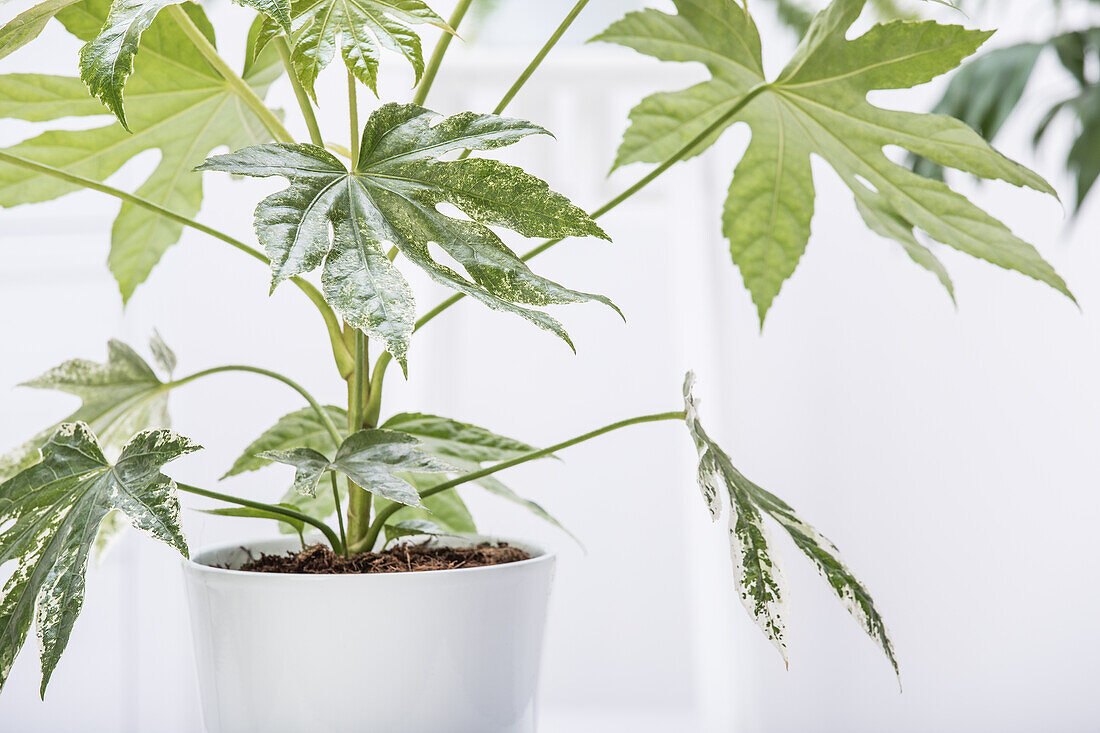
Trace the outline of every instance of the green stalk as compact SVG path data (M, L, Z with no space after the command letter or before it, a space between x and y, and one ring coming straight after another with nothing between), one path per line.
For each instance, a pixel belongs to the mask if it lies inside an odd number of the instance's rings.
M644 423L671 420L682 420L686 417L684 411L674 411L631 418L607 425L579 436L470 473L465 474L421 492L421 498L426 498L517 465L548 456L559 451L621 428ZM392 504L379 512L365 538L360 542L353 540L349 550L352 554L367 551L373 548L389 517L402 507L397 504Z
M327 524L306 514L287 508L203 489L187 484L176 482L177 489L189 493L214 499L228 503L264 511L310 524L322 532L335 551L346 553L346 545L342 545L340 538Z
M440 66L454 34L444 31L438 41L430 58L423 77L415 92L414 103L420 106L424 103L437 74ZM456 31L471 4L472 0L460 0L448 20L448 24L452 30Z
M284 36L280 36L273 41L280 55L284 68L285 68L309 133L312 143L320 147L325 147L309 96L298 78L293 66L290 48Z
M225 365L200 371L183 378L166 383L164 387L171 389L179 387L206 376L226 372L241 372L259 374L281 382L292 388L303 397L318 416L322 424L332 437L337 446L342 443L343 438L335 426L329 414L307 390L295 381L277 372L257 367L242 365Z
M331 471L329 473L331 485L336 511L335 513L337 518L340 537L343 549L343 553L345 557L348 555L347 548L347 536L345 530L337 478L335 472Z
M596 219L612 210L638 192L678 162L716 131L726 124L739 112L770 85L761 83L752 88L744 95L724 114L670 157L623 192L589 214L590 218ZM441 313L465 297L461 292L443 301L415 322L414 333ZM554 239L542 243L520 257L524 261L528 261L559 243L565 239Z
M179 4L165 8L188 37L196 48L207 61L223 78L232 91L252 110L276 140L292 144L294 139L274 114L264 103L252 88L231 68Z
M63 170L0 151L0 161L38 172L92 190L109 195L206 234L232 246L265 264L270 264L269 259L259 251L231 236L145 199L97 181L67 172ZM337 366L343 374L350 373L352 357L343 342L339 322L335 314L316 287L303 278L295 277L290 280L308 297L318 309L325 321Z
M354 169L357 165L359 156L360 140L360 134L358 118L358 108L356 82L354 75L349 70L347 75L349 110L350 141L349 150L350 165Z
M352 399L349 405L349 432L355 432L363 429L365 423L364 412L364 390L368 368L366 339L362 333L356 330L355 368L352 377ZM350 480L348 486L348 533L353 543L367 532L370 526L371 494Z
M590 0L578 0L550 37L508 90L494 109L493 114L501 114L538 68ZM468 148L462 152L458 159L462 160L468 158L471 152Z

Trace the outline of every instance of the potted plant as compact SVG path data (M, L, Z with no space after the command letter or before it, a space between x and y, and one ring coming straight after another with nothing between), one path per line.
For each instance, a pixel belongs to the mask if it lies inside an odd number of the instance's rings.
M118 123L80 131L50 130L0 152L0 205L45 201L84 187L121 200L108 262L126 300L188 226L271 266L271 287L296 287L319 313L329 338L335 374L347 387L347 406L323 405L291 377L258 366L226 365L172 378L176 357L158 336L151 341L152 364L127 345L112 340L105 363L72 360L26 384L80 396L79 410L4 456L0 465L0 561L15 565L0 599L0 684L34 623L41 649L43 695L82 606L87 562L97 540L128 523L181 551L190 597L206 724L212 730L532 731L539 653L554 555L522 541L475 536L456 488L475 482L553 522L551 515L498 482L496 473L632 425L661 421L683 423L699 454L697 481L712 518L727 517L736 593L765 636L786 656L785 586L766 522L775 522L817 568L842 603L898 669L883 618L834 545L777 496L745 477L702 426L690 373L669 411L631 417L540 449L453 418L422 412L387 413L383 389L393 361L408 376L413 333L464 298L516 315L572 344L545 306L593 302L618 310L609 298L569 288L533 271L526 262L569 237L611 238L595 221L681 161L702 153L730 126L743 121L753 138L733 174L720 225L762 320L808 243L814 200L810 155L824 159L851 189L866 226L899 244L953 294L951 279L919 231L938 242L1071 292L1035 249L942 182L913 173L882 150L895 145L936 164L1054 194L1043 178L994 151L973 129L950 117L889 111L866 101L871 90L909 88L949 71L978 48L990 34L929 21L882 23L849 40L865 0L836 0L815 16L789 64L771 81L763 73L760 36L747 7L728 0L675 0L675 12L631 12L595 38L668 61L702 63L712 78L688 89L652 94L635 107L613 165L657 164L621 193L588 213L530 173L486 155L547 130L501 114L587 3L579 0L492 111L440 116L424 106L442 60L472 2L460 0L446 21L420 0L240 0L257 12L240 72L217 52L214 30L199 5L166 0L47 0L0 28L0 57L33 40L53 17L83 42L79 79L30 74L0 75L0 116L39 122L112 110ZM163 472L167 463L200 447L168 429L167 398L172 389L228 370L282 382L304 401L249 445L228 476L278 463L294 467L293 485L279 504L230 495ZM256 247L197 221L204 174L284 178L285 186L254 207ZM179 521L181 492L221 501L217 514L277 521L288 534L272 541L189 552ZM315 80L333 62L338 47L346 69L350 114L347 144L322 139L315 117ZM380 61L410 63L418 81L411 101L380 101L359 120L361 86L375 91ZM296 141L263 100L269 86L286 73L311 141ZM152 175L133 193L102 182L126 161L153 147L162 155ZM403 272L418 268L455 294L419 315ZM303 615L328 619L321 633L300 639L283 632ZM502 243L494 228L545 240L521 256ZM417 32L433 25L442 33L426 63Z

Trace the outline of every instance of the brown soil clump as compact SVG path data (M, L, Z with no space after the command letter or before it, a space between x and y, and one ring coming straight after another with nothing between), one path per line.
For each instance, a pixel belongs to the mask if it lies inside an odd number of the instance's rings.
M449 547L434 545L429 541L417 544L401 544L381 552L364 553L348 558L335 554L330 547L319 544L313 545L300 552L289 552L284 555L263 555L242 565L239 570L253 572L305 574L353 574L415 572L480 567L528 560L530 555L523 550L503 543L495 546L487 543L470 547Z

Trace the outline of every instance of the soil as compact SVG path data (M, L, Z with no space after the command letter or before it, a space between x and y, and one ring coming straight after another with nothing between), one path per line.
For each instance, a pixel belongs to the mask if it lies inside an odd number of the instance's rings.
M480 567L522 561L531 557L526 551L501 543L497 545L485 544L469 547L446 547L427 542L401 544L381 552L364 553L347 558L336 554L327 545L315 544L299 552L289 552L283 555L269 555L265 554L242 565L239 570L253 572L307 574L360 574L428 571Z

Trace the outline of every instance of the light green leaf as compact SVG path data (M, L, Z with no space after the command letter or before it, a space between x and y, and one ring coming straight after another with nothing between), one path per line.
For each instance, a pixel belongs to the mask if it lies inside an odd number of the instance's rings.
M154 358L165 374L169 377L173 374L178 364L178 361L175 353L167 344L159 332L154 329L153 335L150 339L150 350Z
M860 37L848 41L845 34L861 12L865 0L835 0L816 16L789 64L771 83L764 77L758 29L740 4L726 0L675 0L676 16L651 9L628 14L593 40L617 43L663 60L704 63L713 79L678 92L651 95L634 108L614 165L666 161L713 125L715 129L685 157L700 154L727 128L741 120L751 127L752 140L734 175L721 220L733 257L757 306L761 322L786 279L793 273L809 239L814 193L809 157L814 154L835 169L879 223L875 230L899 240L921 265L931 265L928 255L912 248L914 227L953 248L1039 280L1072 297L1064 282L1031 245L940 181L927 179L890 160L883 148L896 146L945 166L1053 194L1053 189L1038 175L993 150L972 128L948 116L889 111L868 103L869 91L914 87L950 70L979 47L990 34L929 22L893 22L876 25ZM880 226L887 216L892 226Z
M170 423L167 407L168 388L145 361L129 347L121 342L113 340L108 343L108 360L102 364L82 359L71 360L24 384L29 387L58 390L80 397L83 405L62 422L83 422L89 425L104 446L118 448L136 432L150 428L168 427ZM54 425L22 445L0 457L0 480L10 477L39 460L39 450L59 426Z
M285 527L288 531L301 535L305 532L306 522L280 514L261 509L246 507L226 507L209 510L200 510L204 513L218 516L269 519L278 522L281 530ZM278 507L300 511L298 507L292 504L284 503L277 503Z
M389 418L381 427L404 432L415 436L420 439L426 451L447 460L454 459L476 463L507 460L535 451L535 447L519 441L499 435L480 427L439 416L420 413L400 413Z
M184 0L113 0L101 31L81 49L80 58L81 77L93 95L99 98L116 116L123 127L128 128L123 102L123 89L129 76L134 70L134 58L138 52L143 33L148 29L163 9L169 6L183 4ZM289 0L236 0L239 4L250 7L269 15L289 30Z
M409 519L394 523L387 523L384 527L387 543L400 537L421 535L436 536L462 536L447 530L435 523L427 520L417 519Z
M415 105L387 104L374 112L365 126L359 159L351 172L334 156L318 146L277 144L255 146L206 160L199 168L250 176L283 176L291 186L263 200L256 209L256 231L272 262L273 285L324 264L322 279L326 300L353 326L380 341L405 369L408 345L414 324L413 298L406 280L384 254L390 244L435 279L496 309L514 312L569 341L561 325L547 314L515 304L542 306L595 300L613 306L606 298L568 289L534 273L486 225L507 227L527 237L607 236L586 214L540 180L517 168L490 159L439 160L447 151L496 149L545 130L525 121L465 112L440 120L435 113ZM471 280L434 260L427 246L433 242L464 267ZM436 209L441 202L457 206L473 220L454 219Z
M4 58L36 38L42 32L49 20L53 18L58 12L81 0L47 0L21 13L6 24L0 30L0 59Z
M422 507L401 506L390 518L391 523L417 519L429 521L457 534L472 534L477 532L476 524L469 510L456 490L448 490L422 499ZM425 474L402 473L401 477L414 485L419 492L423 492L446 480L445 476ZM376 514L388 508L394 504L376 495L373 500Z
M697 400L693 392L695 376L689 372L684 382L685 421L699 454L698 481L714 519L721 513L721 495L724 491L730 498L730 536L739 593L746 608L785 658L785 587L781 570L771 554L769 536L762 522L761 513L769 515L785 529L797 546L815 565L848 611L882 650L898 674L898 664L884 622L866 589L847 568L834 545L816 530L800 519L786 503L749 480L734 466L730 458L707 434L699 420Z
M104 456L99 443L85 423L68 423L61 426L43 448L41 461L0 485L0 526L6 527L0 535L0 565L15 560L18 565L4 587L0 607L0 686L4 682L25 639L34 614L41 651L42 695L66 645L83 602L86 564L101 523L112 509L122 511L133 526L176 548L186 557L188 552L179 521L179 506L173 481L160 472L163 465L199 448L188 440L164 430L142 432L128 442L113 466Z
M271 460L261 457L262 453L273 451L284 451L296 448L309 448L327 455L333 454L338 447L328 430L312 407L307 407L282 417L249 445L222 478L225 478L249 471L253 471L270 464ZM347 415L344 409L334 406L326 406L325 408L337 429L347 424Z
M202 177L190 172L211 150L224 145L231 149L271 139L251 110L231 91L170 17L158 18L143 35L135 71L127 85L127 117L133 135L116 123L84 130L52 130L6 149L10 153L102 182L143 151L156 150L160 156L153 171L134 194L188 217L197 215L202 201ZM138 206L123 203L112 229L109 265L125 301L148 276L167 248L179 240L183 226ZM0 117L40 122L75 116L102 116L104 108L77 78L31 74L0 75ZM73 184L15 166L0 166L0 206L6 207L54 199L80 188ZM58 13L57 17L70 32L84 41L95 37L104 22L109 4L104 0L85 0ZM262 96L281 70L274 48L250 68L245 80ZM211 39L213 30L198 6L185 4L184 9Z
M360 81L377 93L377 76L380 59L379 46L404 56L411 65L418 81L424 69L421 44L418 35L408 26L416 24L430 24L449 32L453 32L445 22L421 0L299 0L293 4L292 43L292 63L303 86L315 97L314 86L318 75L331 61L336 51L338 36L341 54L348 69ZM268 20L260 31L256 47L260 49L279 32L277 26Z
M411 506L421 506L416 487L393 473L398 472L447 472L452 467L421 450L420 443L415 437L391 430L369 429L355 432L343 441L332 461L319 452L309 448L298 448L282 451L271 451L259 454L263 458L294 466L296 470L294 489L301 494L316 497L318 484L323 473L330 470L340 472L365 490L395 502Z

